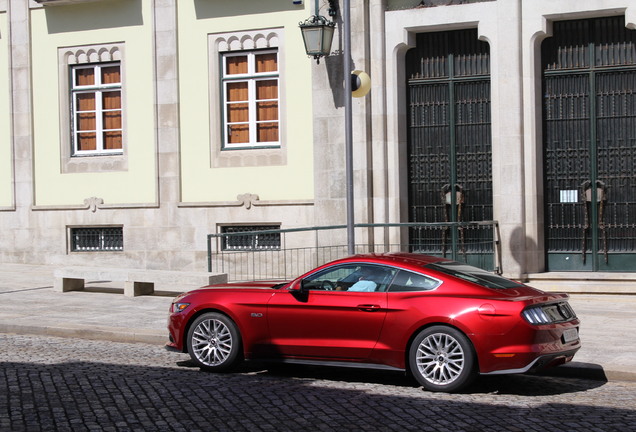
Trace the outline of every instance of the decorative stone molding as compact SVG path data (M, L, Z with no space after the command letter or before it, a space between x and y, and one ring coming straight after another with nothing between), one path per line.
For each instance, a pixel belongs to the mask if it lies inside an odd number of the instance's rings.
M95 208L101 210L128 209L154 209L159 208L159 203L126 203L104 204L102 200L95 203ZM86 199L83 204L71 205L39 205L29 207L33 211L73 211L90 210L91 206ZM7 209L0 208L0 211L5 210L11 210ZM102 199L96 198L98 200Z
M84 203L91 212L95 213L98 208L105 202L102 198L95 197L91 197L84 200Z
M256 203L259 199L259 195L249 193L245 193L237 196L237 200L244 205L247 210L251 209L252 205Z
M88 47L80 47L68 48L60 54L66 58L67 64L71 65L102 62L121 61L122 57L120 47L119 45L115 45L107 44Z
M109 1L107 0L33 0L37 3L44 6L56 6L72 4L85 3L101 1Z
M237 201L209 202L182 202L178 204L178 208L193 208L208 207L212 208L225 207L245 207L249 210L252 206L257 207L288 206L311 206L315 205L314 200L276 200L264 201L260 200L259 196L254 194L246 193L237 196Z
M217 35L215 42L216 42L218 52L226 52L248 50L270 48L277 48L279 45L279 39L278 32L270 30L261 30L259 31L243 32L236 34L227 34Z

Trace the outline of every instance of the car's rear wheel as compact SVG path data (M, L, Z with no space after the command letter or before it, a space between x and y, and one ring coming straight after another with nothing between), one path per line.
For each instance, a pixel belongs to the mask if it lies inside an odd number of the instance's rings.
M188 332L187 339L188 351L193 361L203 369L219 372L229 370L238 363L240 358L241 342L239 331L235 323L228 317L219 313L211 312L199 316L193 323Z
M475 357L472 345L466 336L454 328L442 326L434 326L421 331L415 338L409 352L409 363L410 371L419 383L426 389L432 391L453 392L458 391L467 386L475 378Z

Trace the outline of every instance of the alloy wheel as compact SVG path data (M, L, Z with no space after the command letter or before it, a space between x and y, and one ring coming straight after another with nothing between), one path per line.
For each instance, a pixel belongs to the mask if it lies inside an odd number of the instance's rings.
M224 323L217 319L208 319L200 322L195 328L191 338L191 344L194 356L205 366L216 366L221 365L227 361L232 351L233 339L230 330Z
M436 385L447 385L455 381L461 374L465 366L465 355L464 350L458 340L448 334L442 333L434 333L423 339L418 346L415 361L416 359L417 368L422 377L427 381Z

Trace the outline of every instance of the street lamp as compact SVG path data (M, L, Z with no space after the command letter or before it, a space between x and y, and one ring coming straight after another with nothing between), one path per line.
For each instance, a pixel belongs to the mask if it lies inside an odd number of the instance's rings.
M368 77L361 76L362 71L355 71L352 76L351 57L351 37L350 0L343 0L342 14L343 52L344 103L345 113L345 168L346 176L347 230L347 246L349 255L353 255L355 251L354 200L353 181L353 151L352 116L352 87L362 90L354 96L361 97L365 95L370 84L366 82ZM327 56L330 52L335 23L319 15L319 0L315 0L315 15L299 25L302 32L307 54L314 57L318 63L321 56ZM338 8L338 0L329 0L329 15L335 18ZM324 41L328 34L328 43L324 43Z
M332 42L335 27L335 23L327 20L324 16L312 16L303 22L299 23L302 34L306 52L308 56L313 56L319 64L320 57L330 55Z
M335 27L335 22L329 20L323 16L319 15L318 1L316 1L315 14L299 24L302 34L306 52L308 56L313 56L319 64L319 58L330 54ZM330 0L329 16L335 17L337 10L337 4L335 0Z

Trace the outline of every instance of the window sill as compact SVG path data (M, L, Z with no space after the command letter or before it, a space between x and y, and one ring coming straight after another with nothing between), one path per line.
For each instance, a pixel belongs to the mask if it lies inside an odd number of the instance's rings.
M101 172L111 172L128 171L128 166L127 157L123 154L119 153L117 154L105 154L83 155L78 155L67 158L63 161L62 168L62 173L78 173Z
M287 162L286 153L282 147L266 148L258 147L252 147L248 148L223 148L212 153L211 167L215 168L236 167L284 166Z

